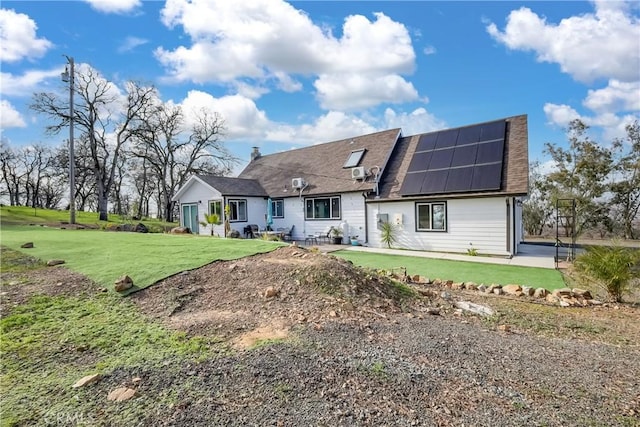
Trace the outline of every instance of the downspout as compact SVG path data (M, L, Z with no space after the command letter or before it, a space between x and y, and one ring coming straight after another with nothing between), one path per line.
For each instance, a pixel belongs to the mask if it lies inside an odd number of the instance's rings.
M368 244L368 211L367 196L366 191L362 193L364 200L364 220L365 218L364 225L365 229L364 230L365 234L364 239L364 244Z
M506 203L506 230L507 234L506 239L506 249L512 258L513 254L511 247L511 213L509 197L505 199Z
M517 232L516 216L517 206L517 202L515 197L513 198L512 199L512 232L513 248L512 255L516 255L517 253L517 247L518 249L517 240L518 237Z

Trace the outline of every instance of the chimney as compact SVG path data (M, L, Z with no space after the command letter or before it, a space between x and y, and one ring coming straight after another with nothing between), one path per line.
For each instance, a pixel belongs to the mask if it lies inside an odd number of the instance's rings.
M253 147L252 146L253 150L251 154L251 161L253 161L261 156L261 154L259 150L259 147Z

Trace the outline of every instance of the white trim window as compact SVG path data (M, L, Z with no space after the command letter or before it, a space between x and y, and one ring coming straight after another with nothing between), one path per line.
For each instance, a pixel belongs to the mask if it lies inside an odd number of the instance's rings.
M416 230L419 231L441 231L439 232L447 231L447 215L446 202L437 202L423 203L416 203Z
M275 218L284 218L284 200L282 199L274 199L271 201L272 217Z
M340 196L334 196L332 197L308 198L304 200L306 205L305 214L305 219L309 220L320 219L340 219L341 215L340 206Z
M218 217L221 221L223 217L222 204L222 200L210 200L209 203L209 215L213 214L218 215Z
M229 222L247 222L247 201L243 199L230 199L227 203L229 207Z

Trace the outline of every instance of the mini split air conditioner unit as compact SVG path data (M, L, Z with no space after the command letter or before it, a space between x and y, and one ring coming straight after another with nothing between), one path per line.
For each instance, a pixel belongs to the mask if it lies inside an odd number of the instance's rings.
M305 184L303 178L293 178L292 181L292 185L291 183L292 188L296 189L300 189L304 187Z
M355 167L351 169L351 175L352 179L365 179L366 177L366 172L364 167L360 166L361 167Z

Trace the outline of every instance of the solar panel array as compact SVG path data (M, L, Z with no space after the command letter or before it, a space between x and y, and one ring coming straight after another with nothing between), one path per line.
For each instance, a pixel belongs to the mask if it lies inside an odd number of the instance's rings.
M501 186L506 125L505 119L457 129L452 129L421 135L399 193L404 196L499 190Z

